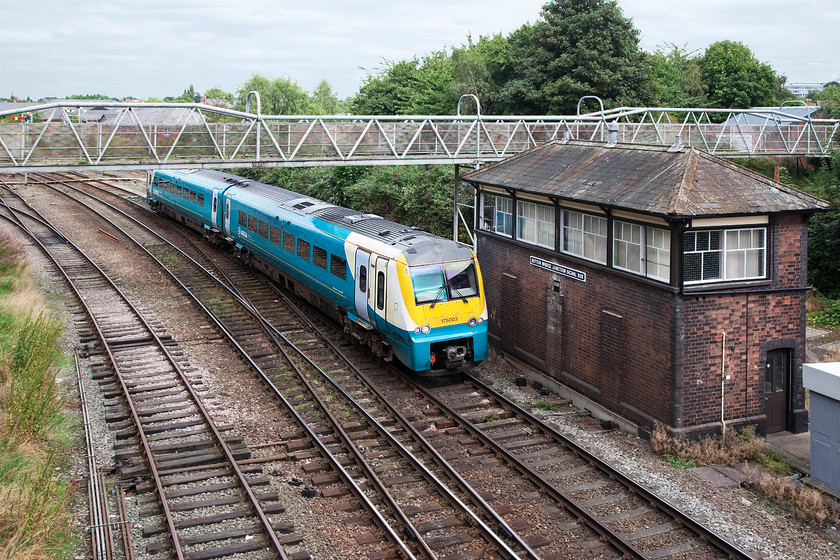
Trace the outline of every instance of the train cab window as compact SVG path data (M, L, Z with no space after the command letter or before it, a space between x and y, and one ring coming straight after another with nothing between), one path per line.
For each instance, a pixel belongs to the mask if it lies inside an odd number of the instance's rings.
M239 211L238 216L238 224L242 227L247 227L247 215L244 211Z
M287 232L283 236L283 248L288 251L293 253L295 250L295 237Z
M253 216L248 216L248 226L249 230L255 233L257 233L259 228L258 224L259 222L257 218Z
M385 273L381 271L377 273L377 307L380 311L384 309L385 301Z
M273 226L270 226L270 241L274 244L280 246L282 245L282 230Z
M196 202L196 192L194 191L190 191L190 201L194 203Z
M196 202L198 206L203 207L204 205L204 197L203 193L197 193L196 196Z
M359 271L358 279L359 285L359 290L362 294L366 292L367 282L367 267L361 264Z
M345 259L333 254L330 259L330 269L331 273L342 280L346 280L346 273L347 263Z
M312 262L317 266L325 270L327 269L327 251L317 246L313 246L313 258Z
M268 223L261 220L259 222L259 235L262 237L267 239L269 236L269 225Z

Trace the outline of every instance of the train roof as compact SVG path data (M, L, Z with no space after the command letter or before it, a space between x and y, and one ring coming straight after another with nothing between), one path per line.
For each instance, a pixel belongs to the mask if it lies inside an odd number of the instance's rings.
M197 170L190 173L196 176L212 179L225 183L236 189L241 189L250 196L254 196L273 202L287 211L321 220L334 226L363 236L384 244L389 245L405 254L406 262L411 266L443 261L472 258L472 252L466 245L388 220L373 214L368 214L336 205L280 187L214 170Z

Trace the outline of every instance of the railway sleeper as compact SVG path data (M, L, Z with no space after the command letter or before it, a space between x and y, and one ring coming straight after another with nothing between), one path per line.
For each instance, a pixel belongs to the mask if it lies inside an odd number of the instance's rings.
M183 519L175 521L175 526L177 530L224 522L226 521L248 517L252 515L252 511L243 509L212 515ZM165 524L161 523L143 527L142 534L144 538L149 538L161 534L166 533L170 530ZM262 508L265 514L270 515L281 514L285 512L285 507L279 503L270 503L262 505ZM290 522L279 522L275 523L279 528L275 530L284 533L288 533L294 531L294 524Z
M198 509L220 506L225 506L242 503L246 501L245 496L227 496L218 498L202 500L187 501L169 504L170 510L174 512L183 512L192 511ZM155 503L140 508L140 517L146 517L160 514L160 503ZM261 502L277 502L280 498L277 492L256 493L257 499Z
M184 484L197 483L220 477L230 477L234 476L233 470L229 468L221 468L202 471L195 474L182 476L170 476L166 477L161 481L164 488ZM149 481L138 483L134 488L135 492L139 494L148 492L152 492L156 490L154 483ZM242 465L239 470L244 474L249 475L261 475L263 471L262 467L257 465Z

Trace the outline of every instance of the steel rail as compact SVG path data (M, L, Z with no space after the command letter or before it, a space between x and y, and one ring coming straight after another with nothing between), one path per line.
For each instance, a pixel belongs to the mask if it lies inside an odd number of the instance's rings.
M406 449L357 402L325 372L291 341L261 315L251 302L236 288L235 283L213 259L205 255L208 261L213 264L219 274L225 278L229 285L222 284L216 277L209 275L243 305L272 339L280 338L292 348L350 401L384 437L392 441L411 462L447 494L450 498L461 506L496 544L515 558L519 557L470 510L410 452ZM394 413L408 430L414 434L414 439L423 445L426 451L434 456L436 463L448 472L470 496L472 500L480 504L494 519L499 527L504 527L532 558L540 558L467 483L447 465L445 461L417 432L404 417L391 407ZM278 348L314 397L331 422L348 449L355 449L354 444L303 373L279 343ZM393 500L377 475L357 450L355 453L363 469L379 489L380 493L389 503L393 511L397 512L405 526L412 526L410 521ZM202 267L177 247L168 242L159 234L117 208L93 195L82 192L87 196L91 197L134 222L174 248L197 266ZM295 312L323 337L324 336L299 309L282 292L278 292ZM427 546L416 530L413 531L429 557L433 558L434 554ZM342 352L326 341L354 371L359 372ZM360 377L386 406L388 401L361 376ZM196 250L203 252L200 248L193 244ZM192 244L188 237L182 234L185 239ZM258 371L262 372L258 365L254 364Z
M98 266L87 255L67 239L68 244L76 250L111 286L122 299L148 331L161 351L173 367L216 440L217 444L230 464L266 532L273 547L283 560L287 560L283 547L240 468L233 454L198 396L175 359L142 315L125 295ZM139 415L132 400L128 397L130 393L116 359L98 322L92 314L75 286L56 260L49 256L59 268L84 307L88 312L113 366L116 376L125 395L147 459L148 465L156 486L177 557L181 560L185 557L177 535L172 514L169 508L150 445L143 430ZM33 235L33 237L47 254L51 254L46 249ZM14 194L29 206L21 196ZM58 232L57 228L50 226L52 230Z
M115 225L125 236L131 240L152 259L156 261L214 323L248 363L256 371L308 434L310 438L320 446L323 454L327 457L351 488L355 488L355 492L359 498L366 502L371 510L378 513L377 508L367 497L355 481L321 441L316 434L271 380L269 375L265 372L239 343L236 338L211 310L204 305L201 301L171 270L152 254L140 243L122 229ZM130 216L121 210L90 194L79 191L88 196L107 206L143 228L180 253L182 257L190 261L193 265L201 270L240 303L247 312L259 318L257 313L236 289L221 282L200 264L176 246L145 225ZM416 560L408 547L391 528L389 523L382 518L381 528L392 535L395 543L407 552L407 557L411 560Z

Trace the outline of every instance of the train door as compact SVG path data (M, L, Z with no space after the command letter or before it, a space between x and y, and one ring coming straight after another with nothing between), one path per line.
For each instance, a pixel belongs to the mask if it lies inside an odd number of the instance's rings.
M229 237L231 236L230 221L230 199L225 196L224 203L224 234Z
M219 227L218 212L218 207L219 191L214 189L212 192L211 217L211 222L214 227Z
M375 317L376 325L380 330L387 331L387 325L386 314L388 301L387 300L387 273L388 259L378 256L375 259L375 263L370 269L373 274L372 287L369 291L368 300L375 313Z
M368 290L369 286L368 273L370 262L370 253L357 247L355 259L355 289L354 287L356 314L365 321L370 321L370 317L368 311Z

